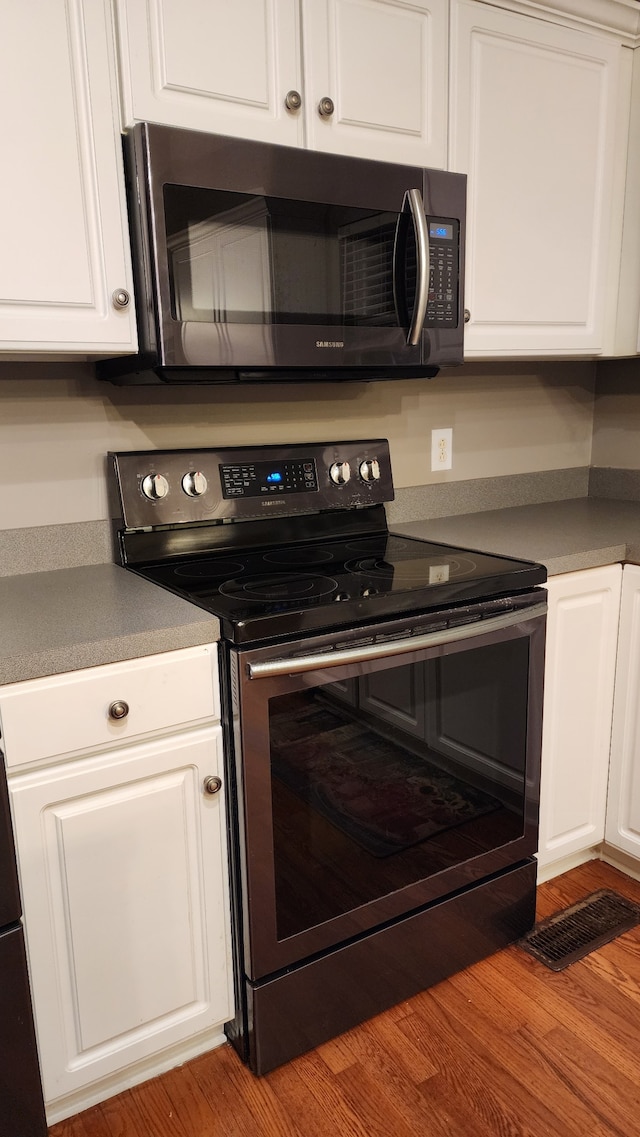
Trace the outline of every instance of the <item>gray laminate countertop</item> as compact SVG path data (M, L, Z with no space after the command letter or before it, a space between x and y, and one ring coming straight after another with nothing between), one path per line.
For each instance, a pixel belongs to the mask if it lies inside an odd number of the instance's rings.
M585 497L578 499L550 502L391 525L392 531L478 550L528 559L543 563L551 575L622 561L640 562L640 502Z
M220 631L216 617L114 564L100 564L0 577L0 684L9 683L216 641ZM391 525L392 530L426 539L543 562L549 575L627 560L640 563L640 502L585 497Z
M0 683L4 684L216 641L219 637L219 621L212 615L121 567L111 564L103 564L0 577Z

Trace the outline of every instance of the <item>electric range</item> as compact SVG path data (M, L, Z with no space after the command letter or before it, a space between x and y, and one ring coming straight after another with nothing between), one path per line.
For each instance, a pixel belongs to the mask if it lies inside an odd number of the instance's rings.
M233 922L236 1014L224 1029L242 1059L259 1075L523 936L534 923L546 603L544 566L394 534L387 526L385 503L394 498L388 443L378 439L300 445L117 453L109 459L118 557L127 568L217 615L222 623L219 648Z

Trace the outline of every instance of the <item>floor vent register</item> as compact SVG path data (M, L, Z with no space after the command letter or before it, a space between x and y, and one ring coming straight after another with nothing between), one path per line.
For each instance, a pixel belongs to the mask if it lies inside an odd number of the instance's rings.
M640 923L640 906L611 890L601 889L535 925L531 931L518 942L518 946L532 955L550 969L560 971Z

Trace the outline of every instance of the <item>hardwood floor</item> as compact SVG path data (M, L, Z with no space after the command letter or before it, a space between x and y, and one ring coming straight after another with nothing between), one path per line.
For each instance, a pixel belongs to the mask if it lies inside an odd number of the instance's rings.
M341 1134L361 1137L625 1137L640 1135L640 926L557 974L512 946L262 1078L253 1077L227 1045L157 1078L51 1128L50 1137L331 1137ZM640 902L640 883L595 860L538 888L538 919L602 887L610 887Z

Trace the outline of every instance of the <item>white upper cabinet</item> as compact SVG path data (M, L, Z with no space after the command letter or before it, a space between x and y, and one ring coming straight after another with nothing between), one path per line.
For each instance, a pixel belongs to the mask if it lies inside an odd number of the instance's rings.
M183 127L423 166L444 167L446 158L447 40L448 0L233 0L115 0L123 81L123 116L126 125L145 120Z
M297 0L115 0L122 64L123 116L125 125L146 121L295 145L303 142L303 120L299 111L289 111L284 102L289 91L300 93L302 83L299 44L300 26Z
M446 165L448 4L440 0L303 0L303 34L307 144L310 148L423 166L442 168ZM321 114L324 99L329 98L335 108L331 114Z
M617 290L630 85L631 55L614 36L596 34L465 0L452 0L451 169L468 173L468 221L465 301L472 316L465 333L465 356L597 354L603 350L610 281Z
M116 122L117 105L110 5L102 0L35 0L25 3L4 3L0 41L0 89L3 107L2 134L3 163L0 196L0 351L80 352L84 353L135 350L136 338L119 128ZM123 291L130 301L120 307L113 297Z

